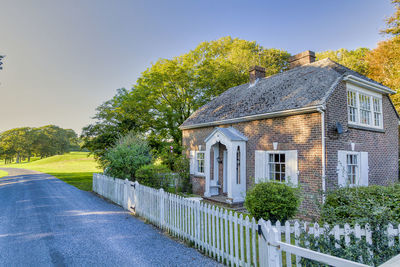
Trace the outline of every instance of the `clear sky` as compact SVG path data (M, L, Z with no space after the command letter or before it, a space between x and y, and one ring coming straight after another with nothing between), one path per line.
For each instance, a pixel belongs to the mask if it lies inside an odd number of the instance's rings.
M96 107L113 96L118 88L125 87L129 89L143 71L159 58L172 58L195 48L198 43L217 39L228 35L248 40L255 40L264 47L284 49L293 54L306 50L321 51L330 49L367 47L374 48L377 42L385 38L378 31L385 27L384 18L395 12L389 0L306 0L276 1L212 0L152 1L102 0L0 0L0 54L6 55L0 75L0 131L16 127L55 124L65 128L71 128L80 133L82 127L90 123Z

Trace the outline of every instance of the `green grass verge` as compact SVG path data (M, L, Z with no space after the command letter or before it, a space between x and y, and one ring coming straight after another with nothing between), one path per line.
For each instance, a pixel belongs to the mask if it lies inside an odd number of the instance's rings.
M3 177L7 176L8 174L6 171L0 170L0 178Z
M98 172L102 172L92 156L88 156L88 152L73 152L62 155L58 155L42 159L36 159L31 162L25 162L17 164L15 163L5 165L0 163L0 167L20 168L34 170L49 174L54 176L82 190L88 191L92 191L92 174Z

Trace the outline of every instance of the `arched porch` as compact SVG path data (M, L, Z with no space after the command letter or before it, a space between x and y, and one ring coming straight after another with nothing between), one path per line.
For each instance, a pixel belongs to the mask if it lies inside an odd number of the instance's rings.
M248 139L238 131L232 127L228 128L216 128L205 140L206 145L205 162L205 191L204 196L208 197L220 195L226 195L228 203L234 203L243 202L246 194L246 143Z

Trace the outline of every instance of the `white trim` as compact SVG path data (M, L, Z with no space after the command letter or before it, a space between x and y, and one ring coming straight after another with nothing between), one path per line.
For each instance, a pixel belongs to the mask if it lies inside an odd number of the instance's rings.
M203 176L201 177L205 176L205 155L206 151L195 151L195 158L194 175L197 176ZM203 157L204 164L203 166L204 172L199 172L198 169L199 165L198 167L198 155L199 153L203 153L204 155L204 159Z
M325 194L326 190L326 149L325 130L325 112L322 110L320 110L321 116L321 139L322 145L321 152L322 156L321 160L322 164L322 190ZM325 195L323 195L323 201L325 201Z
M360 86L366 89L372 90L379 93L391 94L395 94L397 92L385 86L373 83L364 79L351 75L346 75L343 80L358 86Z
M264 163L263 177L262 178L257 180L256 183L259 182L268 181L272 181L279 182L275 180L271 180L269 169L269 155L272 154L285 154L285 181L284 183L288 184L289 182L295 186L299 185L298 178L299 173L298 168L298 155L297 150L269 150L267 151L263 151L265 156L263 157ZM289 154L293 152L297 153L296 154L296 159L295 166L289 166L290 162L289 161ZM295 173L292 174L292 178L290 175L289 176L291 167L295 169ZM257 166L254 167L257 168Z
M384 129L383 110L383 103L382 94L379 94L351 84L347 84L346 87L346 99L347 115L348 125L362 126L363 127L375 129ZM370 99L370 123L372 124L367 124L361 123L361 105L359 97L360 94L368 96ZM356 115L357 122L353 122L349 120L349 114L348 95L348 91L353 92L356 94L357 116ZM380 115L381 113L380 120L380 126L375 126L374 123L374 109L373 102L374 98L375 98L379 99L380 105Z
M338 181L338 185L341 187L345 187L368 186L368 175L369 171L368 160L368 152L362 152L343 150L338 150L338 163L337 167ZM358 170L356 178L356 184L350 184L348 180L347 165L347 155L357 155L357 162ZM344 155L342 158L345 162L340 162L341 157L340 156L341 154ZM363 159L363 155L367 157ZM365 175L366 177L361 176Z
M236 118L216 121L196 124L184 126L179 126L179 129L183 130L190 129L205 127L236 123L249 121L262 119L279 117L286 116L302 114L316 112L320 109L326 110L324 105L318 105L309 107L294 109L272 112L261 114L245 116Z
M241 171L241 177L246 178L246 139L240 138L240 140L233 140L229 138L225 134L221 134L221 128L216 131L213 131L206 139L205 168L205 189L204 196L209 197L213 195L218 195L219 191L215 189L220 187L217 183L217 181L211 180L211 162L210 156L212 147L218 143L225 145L226 149L226 160L224 164L227 182L226 181L227 197L230 198L232 203L243 202L246 192L246 179L241 179L241 184L236 184L236 150L238 146L240 146L241 164L240 173Z

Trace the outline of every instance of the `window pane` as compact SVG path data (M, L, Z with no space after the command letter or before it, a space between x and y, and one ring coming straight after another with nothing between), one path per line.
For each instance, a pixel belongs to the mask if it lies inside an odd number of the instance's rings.
M370 97L366 95L362 94L359 94L360 110L360 122L363 124L371 125L370 119L371 115L370 106Z
M381 103L380 99L376 98L373 98L373 102L374 116L374 125L377 126L381 126Z
M347 98L348 107L349 117L349 121L353 122L357 122L357 107L356 96L356 92L348 91Z
M205 153L203 152L198 152L197 155L197 172L200 173L204 173L204 163Z
M348 183L351 185L355 184L357 180L358 174L358 159L357 155L353 154L348 154L347 157L347 165L346 169L347 171L347 175Z
M268 163L269 169L269 179L272 180L281 181L285 181L285 154L283 153L270 153L268 157L269 161Z

